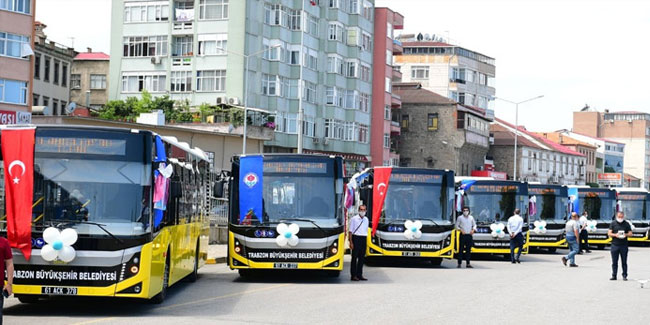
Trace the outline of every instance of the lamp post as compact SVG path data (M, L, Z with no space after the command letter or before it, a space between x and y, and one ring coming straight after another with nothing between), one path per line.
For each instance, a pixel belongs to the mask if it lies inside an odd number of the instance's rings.
M276 44L268 49L261 50L247 55L235 52L221 48L217 48L217 50L231 54L237 55L242 57L245 59L244 84L245 82L244 95L244 109L243 132L243 136L242 155L246 155L247 139L247 125L248 107L247 103L248 97L248 78L249 62L249 58L257 56L280 46L280 44Z
M542 98L544 97L544 95L540 95L523 101L517 102L511 101L503 98L497 97L493 98L497 99L516 105L515 130L514 153L514 165L513 180L517 181L517 160L518 138L518 109L519 105L527 102Z

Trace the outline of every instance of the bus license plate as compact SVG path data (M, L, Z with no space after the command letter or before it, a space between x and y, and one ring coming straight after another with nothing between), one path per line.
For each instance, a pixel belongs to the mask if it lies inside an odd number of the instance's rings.
M405 251L407 252L402 252L402 256L413 257L415 257L420 256L420 252L411 252Z
M77 295L77 288L75 287L42 287L41 292L41 294L54 295Z
M274 263L274 268L279 269L296 269L298 268L298 264L296 263Z

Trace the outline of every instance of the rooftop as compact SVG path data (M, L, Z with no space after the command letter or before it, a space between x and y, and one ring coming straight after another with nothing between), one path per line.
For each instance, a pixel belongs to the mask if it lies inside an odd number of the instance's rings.
M596 149L597 147L585 142L578 140L567 135L564 135L558 132L536 132L536 134L547 139L559 144L566 145L574 145L587 147L591 148Z
M513 132L516 130L521 134L528 136L539 142L549 148L543 148L545 149L555 151L566 154L575 156L584 157L584 155L552 141L541 136L533 132L528 131L522 126L515 128L515 126L505 121L495 117L495 122L503 125L507 127L509 132Z
M102 52L83 52L85 53L80 53L73 59L76 60L110 60L110 56L109 55Z
M568 132L582 136L590 138L595 140L607 142L617 144L625 144L620 142L619 142L608 139L590 136L585 134L573 131L565 130L559 130L554 132Z
M397 83L393 84L393 89L394 93L400 96L403 104L433 104L444 105L455 104L455 101L452 100L433 92L422 88L420 83L410 82L412 83Z

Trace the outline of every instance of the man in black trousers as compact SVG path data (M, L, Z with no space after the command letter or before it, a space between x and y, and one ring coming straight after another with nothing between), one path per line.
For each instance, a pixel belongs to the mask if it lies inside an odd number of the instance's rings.
M628 237L632 237L633 234L630 223L625 220L623 212L617 212L616 218L610 225L608 232L608 236L612 238L612 241L610 250L612 261L612 276L609 280L617 280L618 263L619 257L620 256L621 261L623 281L627 281L628 271L627 267L628 245Z
M368 230L369 226L369 221L366 215L366 205L360 205L358 211L359 213L351 218L348 230L349 245L351 250L351 281L367 281L367 279L363 277L363 268L366 251Z
M457 218L456 227L461 233L460 238L460 245L458 255L458 268L460 268L464 257L466 264L466 268L472 268L470 263L471 255L471 249L473 245L473 235L476 230L476 223L474 219L470 214L470 211L468 207L464 207L462 211L464 213Z

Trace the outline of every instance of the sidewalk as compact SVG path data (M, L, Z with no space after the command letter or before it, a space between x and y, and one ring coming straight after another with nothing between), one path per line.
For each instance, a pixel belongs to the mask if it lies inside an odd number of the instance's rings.
M227 249L227 244L211 244L213 245L209 245L208 252L208 258L206 263L209 264L217 264L226 263Z

